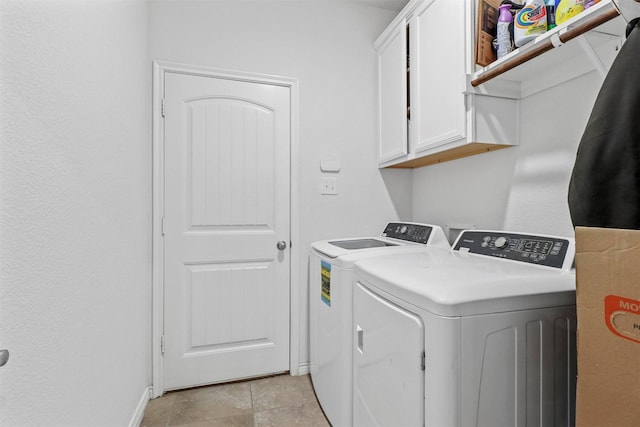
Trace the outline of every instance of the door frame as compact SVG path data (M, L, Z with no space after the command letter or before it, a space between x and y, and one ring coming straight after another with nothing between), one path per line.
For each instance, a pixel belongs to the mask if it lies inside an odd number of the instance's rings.
M289 309L290 313L289 330L290 341L289 368L291 375L302 375L299 359L300 332L299 327L299 287L295 285L299 277L299 270L301 250L298 246L299 239L298 136L298 80L294 78L259 74L232 70L154 60L153 65L152 122L152 296L152 342L152 379L151 398L160 397L164 391L164 368L162 350L162 339L164 328L164 252L162 228L164 201L164 133L162 104L166 73L174 73L283 86L290 89L290 272L289 290L290 296Z

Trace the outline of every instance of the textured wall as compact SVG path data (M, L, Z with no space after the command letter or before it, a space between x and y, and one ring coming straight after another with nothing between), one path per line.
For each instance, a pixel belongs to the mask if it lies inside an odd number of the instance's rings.
M11 361L0 370L0 425L127 425L150 380L150 288L151 232L150 65L147 42L147 3L133 1L1 1L0 10L0 348L11 349Z

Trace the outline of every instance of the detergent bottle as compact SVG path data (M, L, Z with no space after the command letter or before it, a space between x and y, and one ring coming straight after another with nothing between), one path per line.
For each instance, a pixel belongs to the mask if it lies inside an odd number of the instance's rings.
M600 2L600 0L585 0L584 3L584 8L585 10L594 5Z
M552 28L556 27L556 21L555 17L556 13L556 0L545 0L546 11L547 17L546 16L547 22L547 30L551 30Z
M528 0L516 16L514 28L514 39L516 47L520 47L547 31L547 20L545 0Z
M584 0L560 0L556 8L556 23L559 25L582 12L583 12L584 8Z

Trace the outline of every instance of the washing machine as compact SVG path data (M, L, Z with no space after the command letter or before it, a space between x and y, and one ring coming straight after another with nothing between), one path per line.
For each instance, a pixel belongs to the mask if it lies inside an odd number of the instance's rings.
M419 426L434 427L457 426L567 426L574 425L576 369L575 271L571 268L576 250L573 239L550 236L493 231L466 230L460 234L450 251L397 254L356 262L354 292L353 369L354 426Z
M314 389L319 402L327 418L334 427L351 426L353 422L352 415L352 361L353 271L355 262L359 260L377 258L395 253L408 253L433 249L448 252L450 246L440 226L424 224L392 222L385 226L380 236L372 237L336 239L319 241L312 244L310 256L309 280L310 310L310 373Z

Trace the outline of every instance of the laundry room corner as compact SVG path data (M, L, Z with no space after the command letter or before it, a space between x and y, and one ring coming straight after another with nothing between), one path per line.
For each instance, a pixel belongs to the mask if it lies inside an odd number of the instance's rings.
M401 219L413 220L413 172L409 169L405 169L381 168L379 172L392 203L396 210L397 217ZM422 218L421 221L426 221L426 218Z
M429 220L442 226L448 222L474 224L479 228L523 230L530 232L567 236L573 236L573 227L570 220L567 202L568 185L577 147L602 80L599 74L594 71L521 99L519 109L519 145L506 149L413 170L413 219L417 221Z
M0 0L0 426L95 426L306 425L335 427L581 425L580 419L606 419L612 407L634 427L640 388L613 403L607 393L617 387L601 375L585 380L584 361L601 363L599 334L621 341L606 355L620 372L640 341L640 298L631 279L612 291L606 284L638 276L633 252L640 215L640 144L634 74L640 63L634 52L640 41L640 0ZM518 19L538 21L522 45ZM597 221L581 221L581 212Z

